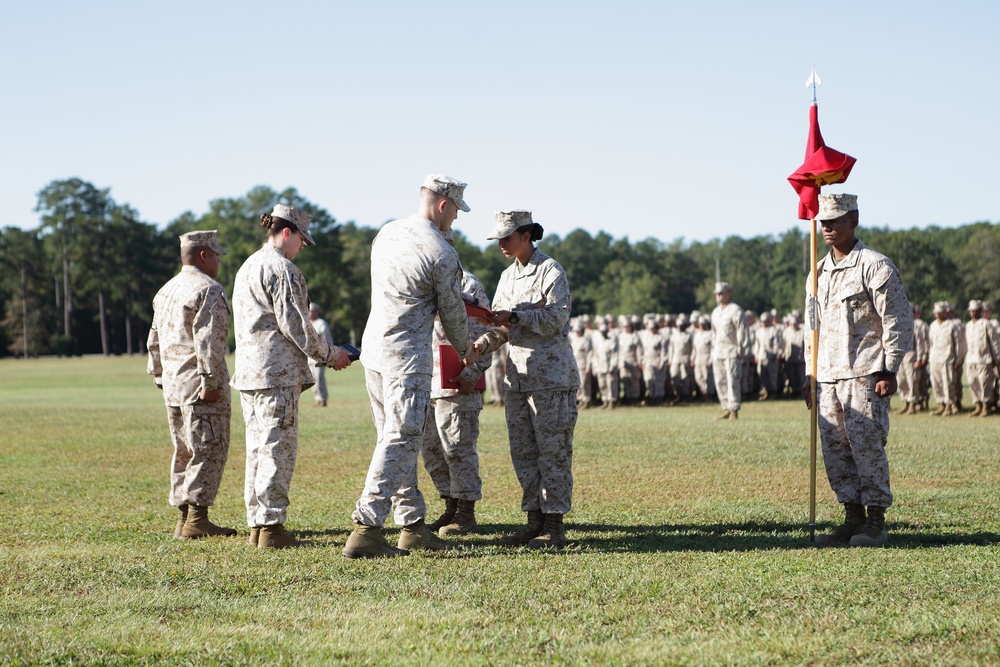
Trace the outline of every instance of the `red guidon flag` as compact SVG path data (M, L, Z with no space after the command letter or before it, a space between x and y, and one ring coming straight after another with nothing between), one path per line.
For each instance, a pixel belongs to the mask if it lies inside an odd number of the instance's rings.
M855 158L830 148L825 145L818 123L818 107L814 102L810 108L810 126L805 155L805 161L788 179L800 198L798 213L798 219L811 220L818 214L818 197L822 186L846 181L856 161Z

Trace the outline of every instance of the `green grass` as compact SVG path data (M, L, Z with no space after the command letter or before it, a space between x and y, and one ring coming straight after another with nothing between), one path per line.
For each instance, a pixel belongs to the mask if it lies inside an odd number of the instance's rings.
M446 554L357 563L340 556L375 441L359 366L329 376L332 407L315 410L307 393L302 402L300 452L292 490L289 528L314 542L308 549L261 553L243 543L243 423L237 407L233 418L231 456L212 518L241 529L241 538L180 542L170 539L175 515L166 503L170 450L162 401L139 359L0 360L0 664L347 664L353 665L704 664L777 665L791 664L1000 665L1000 419L893 417L890 450L896 506L889 513L891 547L877 550L817 550L808 541L808 413L799 402L747 404L738 423L716 421L717 405L582 412L575 437L575 508L567 518L570 547L556 554L500 548L496 538L522 522L501 409L485 409L480 447L485 498L477 507L482 533L457 540L463 548ZM838 521L841 513L820 469L818 519L823 530ZM433 488L421 469L423 491Z

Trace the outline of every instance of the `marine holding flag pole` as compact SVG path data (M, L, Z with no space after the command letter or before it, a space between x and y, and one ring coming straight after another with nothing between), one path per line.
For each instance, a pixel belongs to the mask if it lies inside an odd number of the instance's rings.
M788 179L799 196L798 219L811 220L810 249L811 267L810 294L807 304L806 322L810 332L811 349L810 372L810 499L809 518L810 540L815 542L818 409L817 400L817 361L819 338L818 308L817 297L818 292L816 216L819 208L819 194L823 185L845 182L856 162L855 158L834 150L826 146L819 128L816 89L822 83L814 66L805 87L812 87L813 96L810 111L810 124L804 162Z

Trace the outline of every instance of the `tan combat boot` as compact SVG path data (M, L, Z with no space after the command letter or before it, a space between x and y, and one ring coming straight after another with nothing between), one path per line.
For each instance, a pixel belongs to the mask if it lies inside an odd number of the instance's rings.
M451 545L428 528L423 519L418 522L402 528L397 544L398 549L409 551L416 550L443 551L449 549Z
M919 410L919 402L913 402L909 404L908 412L907 410L906 414L916 414Z
M888 543L887 530L885 524L885 508L869 506L867 520L862 531L850 538L850 545L862 547L879 547L884 546Z
M563 516L558 514L546 514L544 520L544 526L542 531L539 535L528 542L527 546L532 549L555 548L561 548L565 546L566 542L565 531L563 521Z
M950 416L960 414L961 410L958 404L950 404L947 409L945 416Z
M258 546L260 532L261 526L255 526L251 528L250 536L247 541L248 544L255 547Z
M274 524L272 525L265 525L260 527L258 536L257 547L261 549L271 548L275 549L294 548L307 546L310 542L297 540L294 536L285 530L283 524Z
M188 504L183 504L176 507L179 509L179 517L175 526L175 530L173 534L174 539L182 539L181 534L184 525L187 519L188 511Z
M541 534L544 527L544 516L540 510L532 510L527 513L527 526L520 531L511 535L502 536L499 541L501 545L508 546L525 546L534 538Z
M436 532L443 527L451 523L454 518L457 511L458 503L457 499L443 496L442 497L446 504L446 508L443 514L436 520L428 525L429 529Z
M387 542L384 536L382 527L375 527L357 523L354 530L350 535L342 552L345 557L354 559L359 558L385 558L409 555L409 551L396 548Z
M739 410L733 410L729 412L728 419L731 420L738 420Z
M725 411L716 419L720 420L724 420L728 419L730 415L730 411Z
M190 504L188 508L187 518L180 532L180 539L197 539L206 537L223 536L228 537L237 535L236 529L217 526L208 519L208 506Z
M816 541L817 546L847 546L854 535L861 532L866 523L865 510L864 506L859 503L844 503L845 517L844 522L831 533L827 535L817 536Z
M894 413L900 415L905 414L909 414L912 404L908 402L903 402L901 407Z
M468 501L460 499L456 501L457 506L457 510L451 522L441 527L437 533L442 537L446 537L452 535L464 535L474 532L477 528L477 524L474 510L476 501Z
M938 408L930 413L933 416L944 416L947 411L949 407L945 404L940 404Z
M975 417L980 416L983 410L983 403L977 401L973 410L969 415L971 417Z

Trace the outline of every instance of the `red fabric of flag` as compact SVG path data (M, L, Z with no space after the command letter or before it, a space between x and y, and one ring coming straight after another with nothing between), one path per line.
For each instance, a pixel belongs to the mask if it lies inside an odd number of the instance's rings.
M826 146L820 131L818 120L818 107L814 103L810 108L810 126L805 155L805 161L788 179L800 198L798 213L799 219L812 220L818 213L818 197L822 186L846 181L857 159Z

